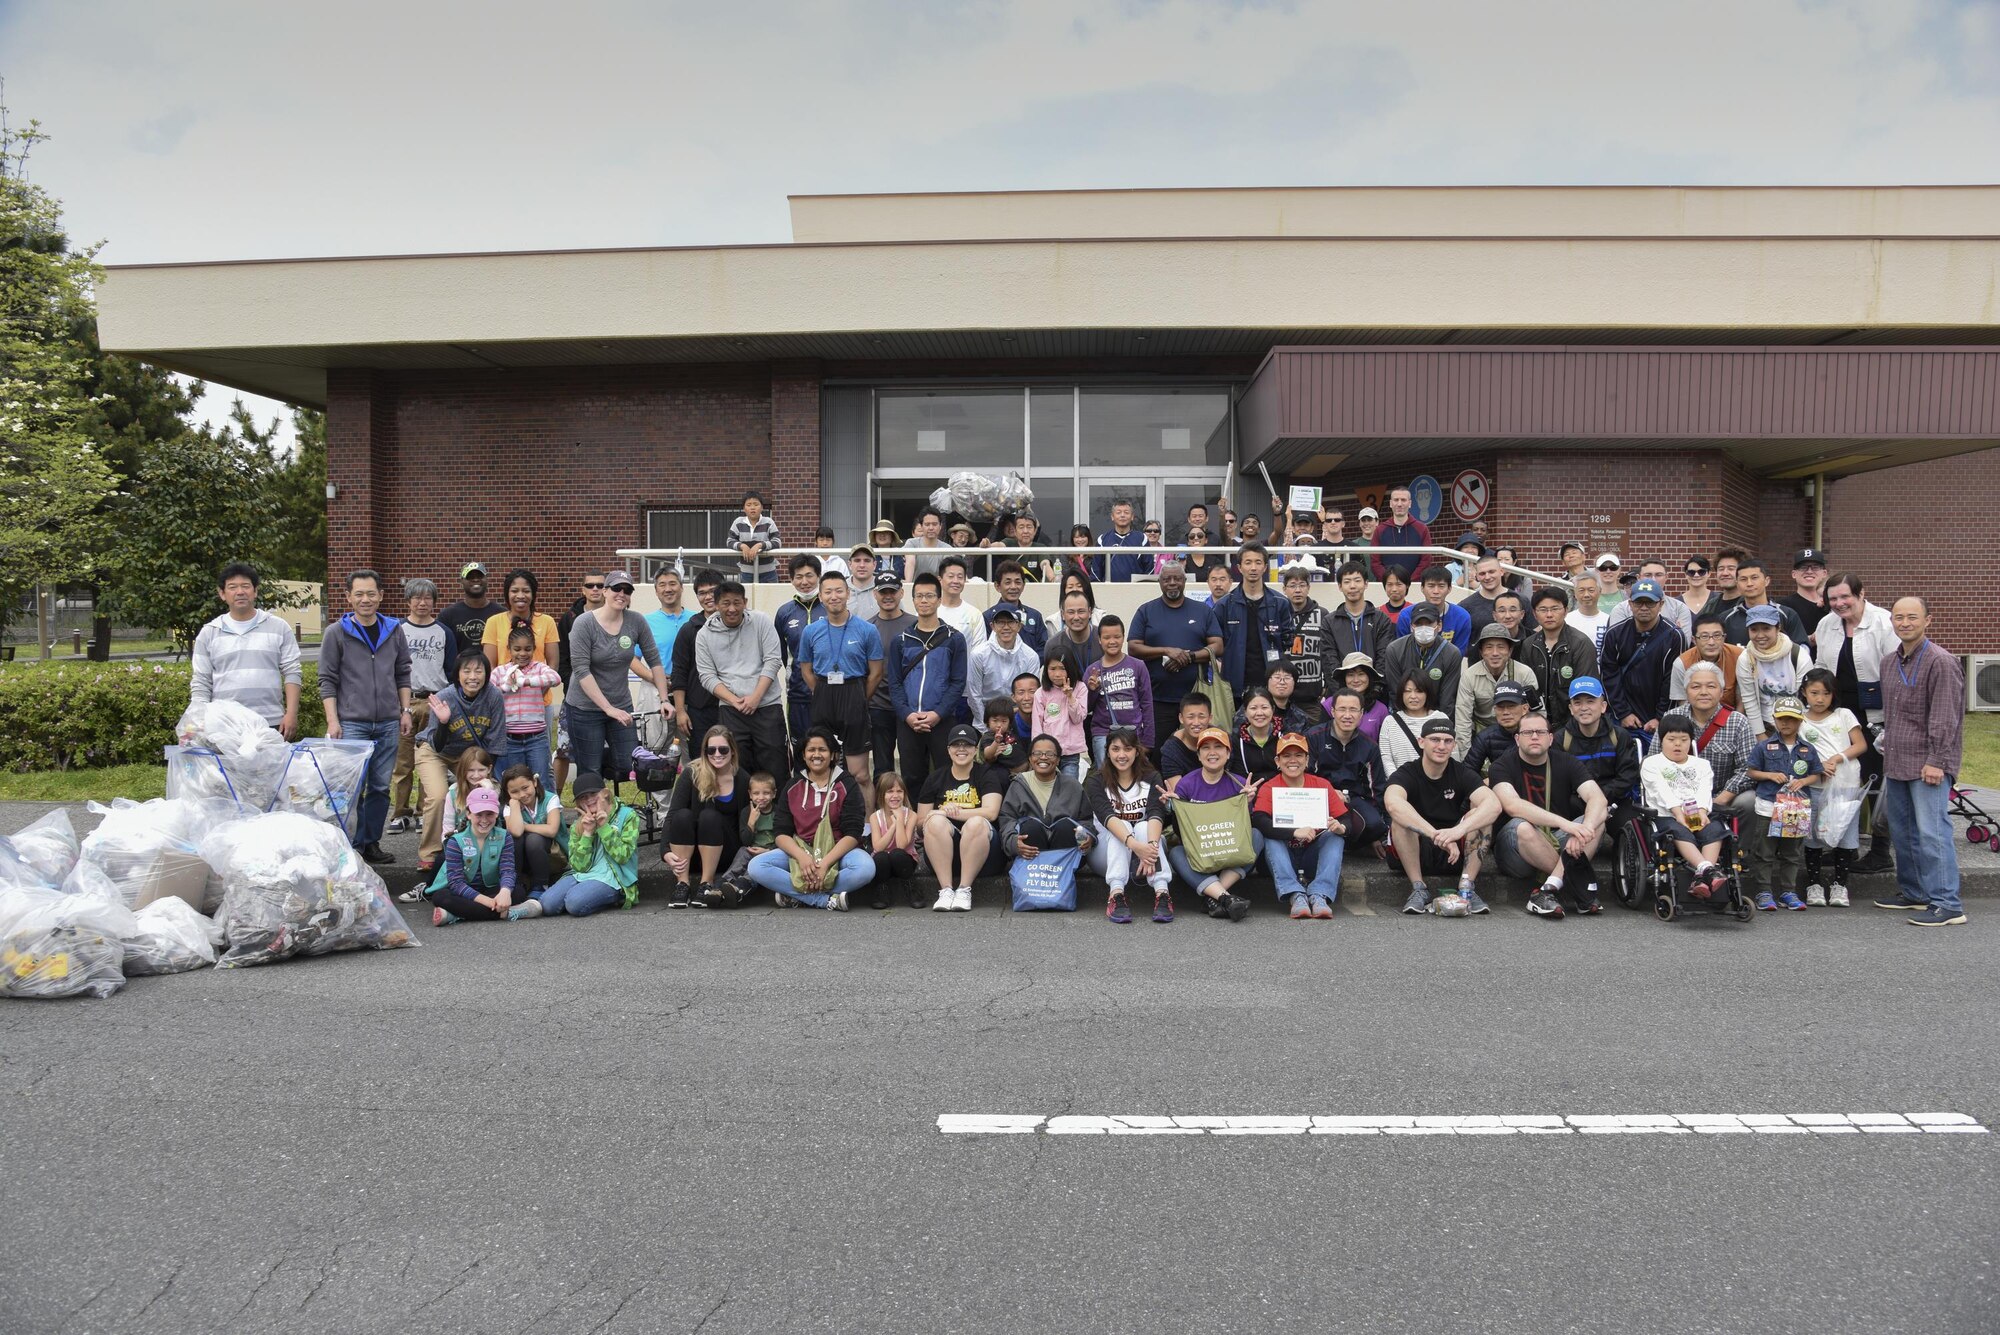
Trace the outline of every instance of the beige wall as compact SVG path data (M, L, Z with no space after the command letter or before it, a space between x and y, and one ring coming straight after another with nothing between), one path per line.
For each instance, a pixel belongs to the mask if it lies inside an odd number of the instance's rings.
M1330 188L1133 190L794 196L790 198L793 240L803 242L1116 237L1428 236L1671 236L1990 235L2000 231L2000 186L1965 187L1783 188L1652 187Z

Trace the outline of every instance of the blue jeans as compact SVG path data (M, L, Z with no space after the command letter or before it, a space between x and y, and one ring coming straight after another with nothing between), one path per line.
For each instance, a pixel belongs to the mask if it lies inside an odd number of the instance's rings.
M788 855L779 849L757 855L748 863L747 874L753 883L776 894L816 908L825 908L830 900L827 893L801 891L794 887L791 880L792 864ZM874 878L875 866L872 855L857 848L843 855L839 863L833 888L834 893L851 893L868 884Z
M567 913L571 916L588 916L606 908L623 905L623 890L602 880L581 878L574 874L566 874L546 889L530 896L542 905L544 915L551 916Z
M1184 846L1177 844L1167 849L1167 859L1169 864L1182 881L1199 891L1217 879L1219 872L1200 873L1194 872L1188 861ZM1262 833L1253 829L1251 833L1253 849L1256 855L1261 856L1267 851L1268 846ZM1251 862L1238 869L1247 876L1255 865L1255 858Z
M1345 837L1325 830L1310 844L1301 848L1282 838L1273 837L1266 841L1263 852L1280 900L1301 892L1333 902L1337 897L1347 843ZM1310 884L1302 884L1302 876L1311 876Z
M1956 776L1946 775L1944 781L1934 786L1918 781L1886 780L1885 802L1895 855L1898 887L1904 897L1955 913L1961 910L1960 872L1949 809L1949 793Z
M366 740L374 745L366 769L361 807L352 838L356 848L379 842L383 832L389 807L390 785L401 738L400 717L383 720L341 720L343 735L347 740Z
M636 727L630 723L619 724L598 709L573 703L568 706L568 732L571 759L578 772L599 772L607 741L613 754L610 782L618 782L626 778L632 770L632 752L637 743Z
M496 779L516 764L527 765L539 777L545 791L554 792L548 732L545 731L527 736L508 734L500 758L500 768Z
M1080 780L1080 767L1082 763L1082 755L1066 755L1061 758L1058 768L1061 774L1073 780Z

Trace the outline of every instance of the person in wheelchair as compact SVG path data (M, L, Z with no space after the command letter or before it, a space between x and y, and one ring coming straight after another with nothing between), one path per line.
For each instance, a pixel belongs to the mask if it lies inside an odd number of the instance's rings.
M1729 832L1727 822L1713 815L1714 795L1712 771L1707 761L1693 752L1695 730L1693 720L1685 713L1674 713L1661 720L1658 733L1659 750L1648 756L1641 765L1641 782L1644 805L1653 822L1654 839L1672 846L1691 872L1690 894L1705 901L1728 890L1728 875L1719 864L1718 853Z

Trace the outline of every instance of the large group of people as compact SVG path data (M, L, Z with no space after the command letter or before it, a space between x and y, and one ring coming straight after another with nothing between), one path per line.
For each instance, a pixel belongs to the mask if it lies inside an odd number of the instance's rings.
M482 562L466 563L450 608L429 578L404 581L405 619L386 615L377 572L347 572L344 613L323 634L319 682L329 733L374 744L353 838L364 859L385 864L384 830L419 828L419 867L437 922L595 912L636 898L638 823L617 788L632 773L642 711L664 727L682 764L665 800L660 845L674 907L725 907L763 889L784 905L969 908L975 877L1068 852L1105 880L1107 918L1124 924L1142 886L1156 922L1172 921L1176 882L1212 917L1241 922L1260 869L1291 918L1331 918L1344 866L1376 856L1409 879L1405 912L1486 913L1479 877L1489 865L1531 882L1527 911L1545 918L1600 911L1597 859L1635 824L1684 861L1697 897L1721 892L1715 852L1723 828L1738 832L1757 909L1846 906L1851 874L1895 869L1897 890L1877 902L1924 926L1964 923L1947 803L1961 755L1964 683L1955 658L1928 639L1929 611L1916 594L1882 607L1814 547L1796 553L1791 594L1775 599L1764 564L1739 548L1686 557L1676 592L1666 562L1559 547L1559 576L1538 580L1474 531L1442 553L1400 486L1349 535L1338 507L1293 514L1274 496L1268 546L1259 515L1193 505L1175 545L1121 501L1104 533L1074 532L1075 551L1044 547L1033 515L1005 515L986 535L926 508L906 542L886 520L843 552L829 527L793 555L755 492L730 531L734 569L661 570L657 612L635 613L630 573L591 574L559 617L539 610L536 574L512 570L493 601ZM298 653L256 607L257 572L231 564L218 582L225 610L195 643L195 698L239 698L288 735L297 728ZM1096 606L1105 582L1156 586L1128 620ZM747 584L784 581L793 591L775 614L752 609ZM1022 601L1029 582L1060 586L1053 619ZM971 582L991 582L990 606L966 599Z

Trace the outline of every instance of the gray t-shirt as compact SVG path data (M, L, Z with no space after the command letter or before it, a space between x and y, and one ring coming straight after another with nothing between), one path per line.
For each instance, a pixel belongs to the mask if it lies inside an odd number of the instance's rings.
M455 638L449 626L441 620L435 620L428 625L420 626L408 621L403 622L404 635L411 654L411 686L413 691L436 693L445 689L451 682L449 675L453 665L448 661L455 643Z
M586 674L594 678L608 705L629 712L633 706L628 684L628 673L635 647L648 665L657 668L662 663L650 629L642 615L626 611L617 634L606 631L591 611L578 615L571 629L569 643L572 671L565 699L571 708L601 712L580 685Z
M907 612L902 612L893 617L882 619L878 613L863 619L876 627L881 640L885 662L889 654L893 652L895 644L902 631L915 624L915 616ZM870 699L870 707L886 711L893 709L885 666L884 678Z

